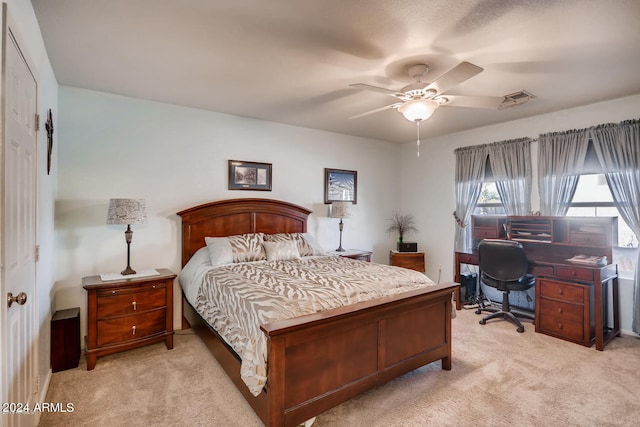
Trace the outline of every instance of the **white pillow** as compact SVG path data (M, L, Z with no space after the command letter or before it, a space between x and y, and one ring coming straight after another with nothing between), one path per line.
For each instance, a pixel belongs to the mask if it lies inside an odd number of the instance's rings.
M313 249L313 255L326 255L328 254L326 250L320 246L320 245L317 241L311 234L307 233L302 233L301 235L305 240Z
M216 267L217 266L233 263L233 254L231 245L228 239L224 237L205 237L205 242L208 250L209 256L212 266Z
M290 240L286 241L282 241L276 242L266 241L263 243L264 247L266 253L267 261L272 261L285 260L296 259L300 258L300 254L298 248L297 242L294 240Z

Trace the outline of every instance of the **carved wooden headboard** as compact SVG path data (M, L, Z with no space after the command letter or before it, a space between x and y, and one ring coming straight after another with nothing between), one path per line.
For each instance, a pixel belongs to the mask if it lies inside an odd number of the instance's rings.
M177 213L182 219L182 265L184 266L193 254L200 248L205 246L205 237L222 237L240 234L261 232L270 234L277 233L307 232L307 219L311 211L300 206L286 202L268 199L245 198L243 199L230 199L213 202L186 209Z

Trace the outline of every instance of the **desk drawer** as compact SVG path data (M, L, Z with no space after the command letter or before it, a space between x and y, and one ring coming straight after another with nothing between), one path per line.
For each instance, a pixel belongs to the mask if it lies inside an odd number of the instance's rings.
M477 254L473 254L461 253L458 255L459 263L462 264L478 265L479 261L478 256Z
M553 300L549 300L542 298L540 311L543 321L543 328L544 326L544 321L549 321L553 324L578 323L583 326L584 320L584 306L580 304L576 304Z
M569 266L556 266L555 268L556 276L578 280L589 281L593 281L594 276L593 274L593 270L589 269Z
M498 238L498 231L496 228L492 228L476 227L473 231L473 238L478 239L494 239Z
M582 233L574 232L569 234L569 239L570 243L574 245L589 246L606 246L606 237L604 234Z
M549 281L542 279L538 279L536 286L538 291L542 297L551 298L558 300L582 304L584 303L584 293L583 286L553 281Z
M535 276L554 276L555 274L554 269L552 266L530 265L529 273L533 274Z
M565 338L582 343L588 341L584 335L584 322L574 322L566 320L565 318L548 315L540 319L540 324L541 332L557 336L563 338Z

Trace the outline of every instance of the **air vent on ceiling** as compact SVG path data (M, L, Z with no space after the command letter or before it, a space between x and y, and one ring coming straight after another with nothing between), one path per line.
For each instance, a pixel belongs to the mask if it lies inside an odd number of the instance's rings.
M516 92L504 96L504 100L499 107L501 109L507 108L526 103L530 100L536 98L534 95L524 90Z

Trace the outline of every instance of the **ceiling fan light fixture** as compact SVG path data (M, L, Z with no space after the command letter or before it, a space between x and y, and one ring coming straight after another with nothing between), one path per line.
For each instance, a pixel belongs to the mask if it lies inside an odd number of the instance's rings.
M409 101L398 107L398 112L399 110L408 121L418 122L428 119L439 106L439 103L430 99L418 99L416 100Z

